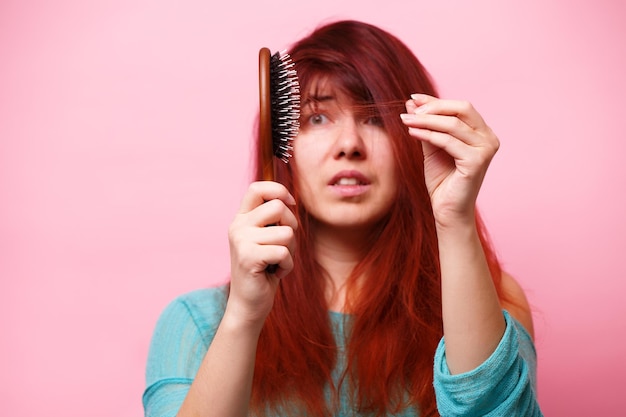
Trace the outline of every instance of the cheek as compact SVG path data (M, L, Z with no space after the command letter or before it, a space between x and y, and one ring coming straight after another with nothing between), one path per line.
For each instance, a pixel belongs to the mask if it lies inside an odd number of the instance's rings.
M379 172L383 173L385 194L385 198L392 202L396 199L399 187L400 175L396 166L397 162L392 152L390 152L380 161Z
M314 142L307 140L303 140L298 143L294 141L293 152L290 164L292 166L294 178L294 183L299 190L304 191L308 191L315 175L319 170L321 159L319 146Z
M310 180L308 175L312 170L305 165L304 167L301 163L297 163L295 159L295 153L294 157L290 163L292 165L293 183L295 194L297 196L301 203L308 207L309 205L306 197L312 194Z
M295 138L292 145L293 147L292 154L294 160L298 161L301 166L306 166L314 164L320 158L320 154L323 152L321 143L324 143L313 136L308 134L306 135L300 135Z

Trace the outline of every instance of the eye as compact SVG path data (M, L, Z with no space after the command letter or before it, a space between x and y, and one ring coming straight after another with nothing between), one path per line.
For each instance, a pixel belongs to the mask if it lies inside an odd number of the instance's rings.
M307 117L307 123L311 125L321 125L326 124L329 120L327 116L318 112Z
M384 123L382 118L381 117L376 115L377 116L371 116L365 119L365 124L371 125L379 127L384 127Z

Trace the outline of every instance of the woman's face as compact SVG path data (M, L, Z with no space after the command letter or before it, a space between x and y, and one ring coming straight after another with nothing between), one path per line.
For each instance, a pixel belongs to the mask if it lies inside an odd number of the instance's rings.
M394 157L390 139L383 126L380 118L360 109L344 94L333 88L319 88L315 96L303 103L301 111L301 122L299 134L293 141L293 165L295 183L302 203L309 213L321 224L332 227L350 229L371 227L389 211L395 199L397 191L397 176Z

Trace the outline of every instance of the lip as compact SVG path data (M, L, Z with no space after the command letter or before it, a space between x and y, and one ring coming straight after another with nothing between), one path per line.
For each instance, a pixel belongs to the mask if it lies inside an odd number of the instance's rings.
M367 192L371 185L370 179L365 175L359 171L355 170L342 170L334 175L328 183L328 185L334 193L342 197L352 197L359 196ZM356 179L359 183L354 185L340 185L336 183L342 178Z

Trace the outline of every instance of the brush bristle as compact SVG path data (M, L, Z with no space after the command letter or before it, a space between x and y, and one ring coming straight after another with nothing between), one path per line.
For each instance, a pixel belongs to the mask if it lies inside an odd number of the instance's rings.
M292 154L292 141L297 134L299 129L300 107L300 90L295 65L288 54L276 52L271 58L270 63L271 118L273 149L273 154L287 164Z

